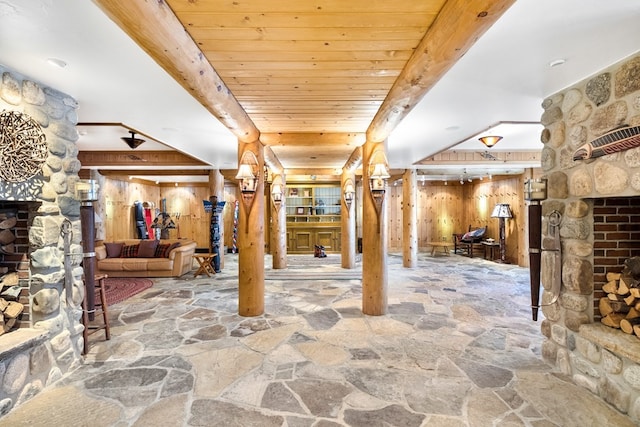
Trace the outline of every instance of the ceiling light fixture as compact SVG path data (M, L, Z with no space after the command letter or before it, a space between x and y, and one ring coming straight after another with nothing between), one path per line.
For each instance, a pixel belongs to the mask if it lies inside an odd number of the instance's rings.
M46 61L48 64L56 67L61 69L66 67L67 65L68 64L64 61L58 58L48 58Z
M558 59L554 60L549 63L549 67L554 68L552 67L556 67L562 65L566 62L564 59Z
M145 142L145 140L138 138L135 137L135 132L131 131L130 132L131 136L129 137L122 137L121 139L132 149L134 149L141 145L141 144Z
M478 139L487 147L490 148L492 147L500 141L504 137L500 136L491 135L487 136L483 136Z

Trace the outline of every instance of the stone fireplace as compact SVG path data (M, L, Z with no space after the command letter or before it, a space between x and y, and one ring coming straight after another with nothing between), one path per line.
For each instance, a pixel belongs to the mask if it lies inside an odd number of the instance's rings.
M4 270L18 273L19 300L25 307L16 325L0 337L0 417L80 365L82 345L81 303L84 296L81 265L82 253L79 214L80 206L73 196L80 166L77 156L77 101L53 88L46 87L0 65L0 111L12 111L26 114L41 126L46 139L46 159L41 170L32 177L21 181L0 179L0 213L5 218L17 217L17 221L10 231L15 238L10 246L3 246L0 263ZM61 231L64 222L72 230L69 253L65 253Z
M636 54L565 90L543 101L542 167L548 180L548 199L543 202L543 243L552 236L545 234L549 214L555 211L561 215L560 236L562 249L561 262L557 266L552 252L543 252L541 281L543 287L542 304L549 304L553 297L551 292L555 278L561 277L561 289L558 302L542 307L545 320L540 324L545 338L543 346L544 357L575 382L601 397L636 422L640 422L640 338L603 325L598 310L598 300L604 296L602 289L608 272L621 272L624 259L640 254L640 206L640 147L628 148L599 157L574 160L574 153L581 147L608 132L623 125L640 126L640 54Z

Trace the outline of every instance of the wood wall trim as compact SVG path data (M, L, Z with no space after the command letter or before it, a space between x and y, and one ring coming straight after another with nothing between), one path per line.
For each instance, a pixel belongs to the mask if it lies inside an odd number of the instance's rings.
M138 151L134 152L130 151L82 151L78 153L78 158L83 168L108 166L113 167L136 167L141 169L145 169L164 166L164 167L175 166L190 166L209 167L210 165L185 154L175 151Z

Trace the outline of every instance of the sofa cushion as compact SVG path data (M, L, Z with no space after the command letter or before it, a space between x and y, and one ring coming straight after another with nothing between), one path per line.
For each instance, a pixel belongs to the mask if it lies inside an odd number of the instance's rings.
M156 249L158 245L158 240L141 240L138 250L137 257L142 258L150 258L154 257Z
M122 249L121 256L121 258L128 258L137 257L139 245L137 244L133 244L135 245L124 245Z
M122 249L124 245L123 243L104 243L104 245L106 250L107 258L119 258L121 255Z

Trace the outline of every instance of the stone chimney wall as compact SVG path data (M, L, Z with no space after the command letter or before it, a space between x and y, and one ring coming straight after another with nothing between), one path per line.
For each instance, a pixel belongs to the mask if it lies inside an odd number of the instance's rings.
M573 153L583 145L621 125L640 126L640 54L636 54L569 88L544 100L541 120L545 128L542 135L542 167L548 180L548 199L543 202L543 233L547 230L547 217L553 211L558 211L562 217L560 232L562 248L562 266L555 266L553 252L543 252L541 281L543 288L542 304L548 304L552 299L551 291L556 267L561 269L562 287L558 302L541 308L545 318L540 326L544 335L543 356L576 382L598 395L637 422L640 422L640 339L594 322L594 256L595 247L593 211L595 199L640 196L640 147L588 160L573 160ZM543 245L551 237L543 234Z
M80 206L73 196L80 166L77 156L77 102L69 96L32 80L0 65L0 111L9 110L25 113L39 123L46 137L48 156L42 171L24 182L14 183L0 180L0 200L38 202L39 206L28 231L30 268L28 281L31 328L22 328L0 336L0 417L70 371L78 367L81 362L82 339L81 304L84 294L81 266L82 254L79 214ZM73 233L71 252L79 254L71 257L71 283L65 283L64 253L61 226L65 220L70 221ZM67 300L65 286L72 286L72 297Z

